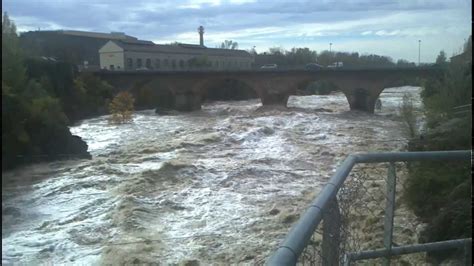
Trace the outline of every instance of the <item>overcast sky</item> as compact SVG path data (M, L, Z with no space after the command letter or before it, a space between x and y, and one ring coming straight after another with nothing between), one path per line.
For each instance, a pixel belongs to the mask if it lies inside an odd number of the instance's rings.
M418 40L421 40L421 62L433 62L440 50L444 50L449 56L459 52L465 39L471 34L471 0L403 0L398 1L380 0L295 0L291 1L253 0L188 0L184 1L170 0L110 0L2 0L2 7L16 23L19 31L69 29L102 32L119 31L135 37L160 43L180 42L189 43L199 43L197 27L202 24L205 28L204 42L207 47L215 47L226 39L238 42L240 49L249 49L255 46L258 52L266 51L270 47L281 47L288 50L294 47L307 47L318 51L329 50L329 43L333 43L332 50L365 53L372 53L389 56L395 60L402 58L418 62Z

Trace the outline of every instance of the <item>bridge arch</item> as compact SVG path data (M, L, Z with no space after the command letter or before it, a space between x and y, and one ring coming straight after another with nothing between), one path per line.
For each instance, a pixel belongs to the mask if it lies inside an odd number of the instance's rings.
M132 94L135 98L135 103L136 109L140 110L147 109L176 109L176 96L175 92L168 82L155 79L150 79L147 83L137 84L131 90Z
M341 91L341 89L339 85L331 79L321 78L315 78L313 79L308 79L298 83L298 93L301 95L325 94L329 94L332 91Z
M339 78L336 74L332 76L320 77L315 77L304 79L299 85L300 88L312 83L313 82L327 82L332 84L337 91L343 92L349 105L350 110L356 110L374 113L375 103L381 92L386 88L388 83L394 82L385 78L365 78L357 79L356 74L352 77L344 79Z
M201 99L203 102L220 100L224 101L231 100L245 100L249 99L260 98L259 92L252 83L246 80L238 78L232 77L220 77L218 78L206 79L200 82L195 85L193 90L197 93L201 95Z
M350 88L348 83L343 80L339 80L333 77L317 76L312 76L314 77L304 78L297 82L297 92L289 95L305 96L310 95L327 95L333 92L342 92L347 100L347 109L352 109L350 98ZM328 107L325 106L319 106L324 109Z

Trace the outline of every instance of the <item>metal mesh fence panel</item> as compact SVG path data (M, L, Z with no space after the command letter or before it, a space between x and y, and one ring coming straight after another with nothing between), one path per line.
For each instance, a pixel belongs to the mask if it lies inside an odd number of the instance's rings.
M296 265L425 265L432 261L432 257L440 252L448 252L456 251L460 258L451 258L446 265L471 265L472 257L472 238L463 238L427 242L422 236L440 224L424 224L415 216L414 212L424 218L437 215L444 194L432 194L433 189L443 191L443 184L448 186L444 189L453 190L451 186L466 187L466 180L460 185L456 183L465 178L464 173L472 151L458 151L410 152L362 154L348 157L340 166L304 215L293 228L281 246L274 252L269 261L271 265L294 264L297 257ZM459 218L466 214L458 211L465 205L462 201L457 209ZM458 178L454 182L447 177L454 175ZM427 181L430 185L430 190L423 189ZM455 166L451 162L466 164L461 166ZM433 184L432 179L438 177L437 183ZM434 198L431 205L427 198ZM465 197L459 191L457 197ZM428 261L427 252L431 255Z
M378 163L376 164L360 164L355 166L339 191L337 195L338 208L341 217L340 222L339 243L330 242L330 248L338 253L338 259L328 258L323 251L323 229L326 224L335 222L330 220L323 220L312 236L310 241L298 261L298 265L326 265L343 264L347 253L379 249L384 248L384 240L386 236L384 225L387 208L387 201L394 206L392 246L396 246L417 243L416 232L423 226L402 202L402 193L407 175L406 165L402 163L394 164L396 172L395 185L395 201L393 202L388 194L388 173L389 163ZM424 264L425 253L418 253L394 257L389 260L395 265L415 265ZM382 265L388 261L384 258L373 259L353 262L349 265Z

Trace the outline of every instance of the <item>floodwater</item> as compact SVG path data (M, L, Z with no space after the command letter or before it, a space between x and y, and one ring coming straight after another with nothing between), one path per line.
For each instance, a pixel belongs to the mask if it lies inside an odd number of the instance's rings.
M76 265L114 265L140 263L188 264L198 262L202 264L255 264L263 261L285 236L288 230L348 154L359 152L392 151L405 149L407 135L397 112L403 93L415 95L415 103L420 104L418 87L399 87L385 90L381 96L382 110L373 115L360 112L350 112L347 101L341 92L325 96L299 96L290 98L289 108L268 109L262 108L259 100L231 102L215 102L203 105L202 111L165 116L156 115L153 110L136 112L133 123L122 125L108 125L106 116L86 120L70 129L88 143L93 160L73 160L38 164L3 173L2 244L2 264L33 264L46 263Z

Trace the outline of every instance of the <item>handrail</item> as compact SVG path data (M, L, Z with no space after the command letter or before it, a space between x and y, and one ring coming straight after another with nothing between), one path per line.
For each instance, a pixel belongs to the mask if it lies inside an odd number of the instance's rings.
M346 262L348 263L352 261L377 258L382 257L389 255L393 255L396 256L400 255L416 253L421 252L427 252L440 251L448 249L464 248L465 247L472 244L472 239L468 238L460 239L435 242L420 244L408 245L393 247L390 252L385 249L380 249L360 252L348 253L346 257Z
M346 179L355 164L360 163L400 162L436 160L469 160L471 157L471 151L467 150L459 150L457 151L437 151L415 152L395 152L359 154L349 155L339 167L326 185L310 205L306 211L297 222L293 225L284 241L280 245L278 249L274 252L267 262L268 265L295 265L299 257L308 243L314 231L319 225L323 217L323 212L330 201L334 199L338 191Z

